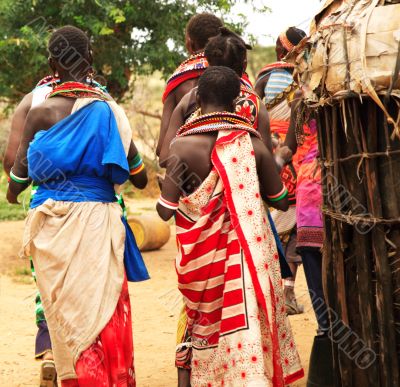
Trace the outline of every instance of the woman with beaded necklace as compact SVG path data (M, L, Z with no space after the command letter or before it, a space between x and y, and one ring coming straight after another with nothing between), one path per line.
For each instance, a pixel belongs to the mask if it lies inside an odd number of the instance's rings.
M259 131L266 146L272 151L272 145L270 133L268 113L266 108L253 88L246 74L247 60L247 50L252 48L238 35L225 27L221 27L218 35L210 39L205 48L205 55L210 66L225 66L234 70L241 79L241 90L240 95L236 101L235 112L240 115L250 120L254 128ZM169 151L170 144L175 136L177 131L198 108L196 101L196 87L194 87L179 102L173 112L169 124L168 129L165 134L160 152L160 165L165 166ZM282 147L275 152L277 164L280 169L292 157L287 147Z
M15 110L11 122L11 126L6 149L4 153L3 164L4 170L9 177L10 171L14 163L18 148L23 134L24 124L30 109L43 103L54 87L58 85L60 80L52 75L47 75L38 82L32 91L25 95ZM38 329L35 342L35 360L41 360L40 371L40 387L51 387L56 386L57 377L52 350L50 337L40 295L38 291L35 300L35 318ZM35 270L30 256L30 263L32 275L36 283L36 277ZM93 80L89 80L94 86L105 90L105 87ZM31 199L34 195L37 187L33 185L31 191ZM117 195L119 202L123 207L122 194Z
M132 140L129 123L122 109L103 91L85 82L92 71L92 59L88 37L78 28L67 26L54 31L49 42L49 65L60 81L47 100L29 111L15 162L10 172L10 183L7 196L10 203L18 203L17 197L33 180L39 184L36 195L32 199L24 233L24 254L32 256L51 338L57 371L63 386L85 386L122 384L126 386L135 386L130 305L124 266L124 254L130 248L127 228L123 221L121 208L116 202L114 185L122 184L129 179L137 188L145 188L147 178L143 163Z
M180 343L180 366L187 370L187 379L180 379L180 386L267 386L282 387L304 376L293 339L289 321L286 315L277 247L263 203L263 199L282 210L288 209L287 191L280 179L271 154L248 119L234 113L236 99L240 91L240 80L233 70L222 66L210 66L200 78L197 91L197 100L202 112L181 127L171 145L166 174L157 208L159 214L165 221L175 215L177 230L178 253L176 264L178 287L184 298L186 316L184 342Z

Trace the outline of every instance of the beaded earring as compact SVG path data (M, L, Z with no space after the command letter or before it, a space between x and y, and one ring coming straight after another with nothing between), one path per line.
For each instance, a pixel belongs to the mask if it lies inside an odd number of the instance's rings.
M51 86L53 90L57 85L57 81L59 80L59 75L57 70L56 69L53 73L53 78L51 82Z
M91 67L88 72L87 77L88 80L90 85L93 85L93 80L95 73L93 68Z

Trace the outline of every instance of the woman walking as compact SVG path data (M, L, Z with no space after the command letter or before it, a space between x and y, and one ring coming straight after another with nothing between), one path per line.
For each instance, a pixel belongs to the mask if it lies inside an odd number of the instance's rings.
M116 201L114 185L123 184L128 178L137 188L144 188L147 182L143 163L131 138L131 131L125 114L107 94L87 83L87 78L92 72L92 59L88 37L80 30L70 25L53 32L49 42L49 65L61 82L51 93L47 100L29 111L15 163L10 172L11 179L7 195L9 202L17 204L17 196L34 180L39 186L31 204L25 228L24 243L24 255L32 255L39 288L50 333L57 371L63 386L81 386L135 385L130 305L124 266L125 236L126 230L121 220L122 210Z

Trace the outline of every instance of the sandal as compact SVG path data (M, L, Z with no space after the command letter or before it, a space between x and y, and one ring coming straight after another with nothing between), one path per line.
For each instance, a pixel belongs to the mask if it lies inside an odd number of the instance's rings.
M54 361L50 360L44 360L41 365L40 382L40 387L57 387L57 374L55 365Z
M300 314L304 313L304 306L299 304L295 301L288 302L288 300L285 305L286 305L286 311L287 315L293 315Z
M284 291L285 299L286 311L287 315L293 315L300 314L304 313L304 306L297 303L296 297L295 296L293 287L285 287Z

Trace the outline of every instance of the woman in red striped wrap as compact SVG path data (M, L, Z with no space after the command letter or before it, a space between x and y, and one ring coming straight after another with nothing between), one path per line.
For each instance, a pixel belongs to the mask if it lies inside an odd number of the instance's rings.
M187 346L191 372L189 386L284 386L302 377L303 373L285 309L277 248L262 199L282 210L288 209L287 190L281 181L270 152L261 141L260 136L247 119L234 113L234 100L240 93L240 80L234 71L225 67L213 66L206 70L199 81L197 96L202 114L193 118L183 125L171 146L171 154L157 209L161 217L166 220L175 214L179 254L176 261L179 289L184 297L187 320Z

